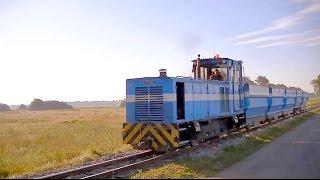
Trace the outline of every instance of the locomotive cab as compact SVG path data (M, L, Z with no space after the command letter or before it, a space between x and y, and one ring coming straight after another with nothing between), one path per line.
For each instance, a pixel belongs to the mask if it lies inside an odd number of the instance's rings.
M199 57L195 60L192 60L193 64L192 73L193 71L193 77L196 78L206 80L214 80L209 77L214 74L215 71L218 71L222 77L219 81L228 81L229 79L228 68L229 70L232 65L234 60L233 60L226 58L221 58L218 56L213 57L215 58L200 59L200 55L197 56Z
M243 107L244 105L243 101L244 95L243 87L242 68L242 61L237 61L232 59L226 58L220 58L218 54L213 58L207 58L201 59L199 54L197 60L192 60L193 64L192 72L193 72L194 79L198 79L214 81L218 81L221 83L227 83L228 88L224 90L229 92L222 92L225 94L233 94L233 97L231 97L233 100L233 108L235 112L239 112L243 111ZM216 78L213 75L217 72L220 74L221 78ZM222 85L220 88L224 88Z

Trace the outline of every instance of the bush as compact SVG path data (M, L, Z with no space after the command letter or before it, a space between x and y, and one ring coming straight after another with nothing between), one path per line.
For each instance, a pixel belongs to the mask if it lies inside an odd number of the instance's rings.
M30 110L47 110L64 109L73 109L73 107L69 105L64 102L54 101L43 101L40 99L34 99L34 101L30 104L29 109Z
M126 107L126 103L125 100L121 100L120 103L120 105L118 105L122 108L125 108Z
M0 111L10 111L11 110L9 106L6 104L1 104L0 102Z
M25 105L23 104L22 104L17 108L20 110L25 110L29 108Z

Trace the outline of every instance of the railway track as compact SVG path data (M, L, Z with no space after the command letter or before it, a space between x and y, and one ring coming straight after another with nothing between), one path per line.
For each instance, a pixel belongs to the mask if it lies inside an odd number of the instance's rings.
M126 156L90 165L70 170L60 172L52 174L34 178L35 179L62 179L66 178L71 179L91 179L108 178L112 178L117 177L120 173L124 173L129 170L141 167L143 164L152 162L158 159L164 155L156 154L150 150L149 150L138 153Z
M128 172L141 168L147 164L151 163L165 156L166 154L157 153L147 150L142 152L135 154L110 160L74 169L60 172L44 176L33 178L36 179L92 179L113 178L117 178L126 177L126 173L128 176ZM248 133L249 132L254 131L260 128L264 128L280 122L295 116L301 114L308 112L315 109L320 108L320 105L306 109L304 112L297 114L286 116L285 117L270 121L248 128L241 128L237 131L229 133L224 136L214 139L214 141L219 141L219 139L231 138L240 134ZM181 153L180 149L177 150Z

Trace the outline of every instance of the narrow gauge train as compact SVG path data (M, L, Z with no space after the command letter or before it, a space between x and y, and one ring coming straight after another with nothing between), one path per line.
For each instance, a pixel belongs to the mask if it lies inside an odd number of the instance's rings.
M283 89L259 86L248 84L243 82L243 72L242 61L218 57L201 59L199 54L197 59L193 61L193 78L189 77L167 77L165 69L160 69L160 77L149 77L130 79L126 80L126 121L123 125L123 142L129 144L138 149L152 149L156 151L164 151L170 148L174 148L220 135L238 127L254 125L267 120L271 120L294 113L298 113L305 110L308 98L306 92L294 89ZM219 71L221 79L216 80L212 80L212 71Z

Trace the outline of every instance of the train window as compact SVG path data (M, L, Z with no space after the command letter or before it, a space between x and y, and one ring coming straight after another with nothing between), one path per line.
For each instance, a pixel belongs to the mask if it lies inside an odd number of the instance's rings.
M204 77L204 68L202 67L200 67L200 78L203 79Z
M177 118L178 120L183 119L185 119L185 96L184 83L182 82L177 82L176 85L177 101Z
M219 71L221 76L222 76L222 80L220 81L227 81L228 80L227 75L227 71L228 73L227 68L213 68L212 67L211 72L215 72L213 71L218 70Z
M209 71L210 72L208 68L205 68L201 67L200 70L200 78L202 79L209 80L210 75Z
M237 70L234 66L232 69L232 78L233 82L238 83L239 83L239 70Z

